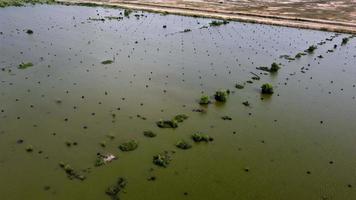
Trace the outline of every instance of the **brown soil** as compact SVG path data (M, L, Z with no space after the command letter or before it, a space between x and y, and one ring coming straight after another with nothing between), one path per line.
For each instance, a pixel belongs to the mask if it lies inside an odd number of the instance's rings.
M100 5L108 5L134 9L158 12L165 12L175 14L216 18L223 19L228 19L241 21L276 25L330 31L356 34L356 0L317 0L313 1L309 0L219 0L129 0L56 0L60 2L71 3L94 3Z

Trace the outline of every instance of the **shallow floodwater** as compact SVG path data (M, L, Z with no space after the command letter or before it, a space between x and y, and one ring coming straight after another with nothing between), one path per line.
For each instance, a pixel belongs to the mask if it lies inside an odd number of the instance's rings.
M356 198L356 40L352 39L345 45L340 46L342 38L350 36L326 32L234 22L216 27L200 28L208 25L213 19L135 12L121 20L93 21L88 18L103 18L107 16L119 16L124 10L117 9L51 5L37 5L17 8L11 7L0 9L0 155L0 198L6 200L73 199L111 199L105 193L106 188L115 183L118 177L125 177L129 183L119 198L124 200L209 199L273 200L296 199L351 200ZM211 96L220 88L232 90L226 103L213 103L205 107L199 106L198 101L202 94ZM190 117L175 129L159 129L154 122L160 119L169 119L178 114L186 114ZM172 160L167 168L155 166L152 161L153 156L166 150L173 150ZM84 181L69 179L63 169L59 166L60 162L67 163L87 177ZM97 152L115 154L118 159L104 166L94 167ZM214 137L214 142L195 144L190 137L195 132L202 132ZM139 146L134 152L123 152L118 149L119 144L131 139L138 140ZM294 60L284 59L281 55L294 55L307 49L310 45L317 45L315 52ZM274 75L255 69L260 66L270 66L272 62L281 63L281 69ZM260 95L260 86L264 83L272 83L275 93L270 96ZM194 146L186 151L175 147L175 143L182 138ZM153 130L158 136L150 139L142 134L144 130ZM17 69L21 62L32 62L34 66L24 69ZM235 83L245 84L245 89L235 89ZM207 113L191 112L198 108L205 108ZM261 78L246 84L254 76L251 71ZM33 152L25 152L29 145L33 145ZM112 64L101 64L105 60L114 60ZM221 116L230 116L233 120L222 120ZM250 102L249 108L243 105L244 100ZM67 141L78 143L68 147ZM33 30L33 34L26 34L27 29ZM106 141L105 149L99 144ZM116 136L112 141L107 135ZM181 32L189 28L191 32Z

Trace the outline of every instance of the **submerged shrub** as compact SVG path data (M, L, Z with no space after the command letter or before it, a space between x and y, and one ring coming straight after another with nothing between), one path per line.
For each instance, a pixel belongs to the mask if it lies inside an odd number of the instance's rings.
M216 92L214 96L216 101L222 102L226 102L228 94L229 93L228 90L220 90L216 91Z
M193 141L198 143L199 142L210 142L214 140L213 138L205 134L200 133L196 133L192 135L192 137Z
M114 185L110 186L105 190L105 194L106 194L112 198L110 199L116 200L120 199L119 197L120 193L124 190L127 184L127 182L125 178L121 177L119 177L117 181Z
M270 84L266 83L261 86L261 90L262 94L273 94L274 93L273 88L274 87Z
M272 72L277 72L280 68L280 66L276 63L275 62L271 64L271 67L269 71Z
M126 142L125 142L120 145L119 148L122 151L132 151L136 149L137 149L138 145L138 142L135 140L131 140Z
M152 137L150 138L155 137L156 137L156 133L153 132L153 131L147 130L149 131L145 131L143 132L144 136L148 137Z
M34 149L32 145L29 145L26 147L26 151L29 152L33 152L33 148Z
M348 43L349 39L349 38L346 37L342 39L341 45L346 45Z
M313 53L317 48L317 46L313 45L309 46L309 47L306 51L306 52L311 53Z
M85 176L80 174L76 171L68 164L62 163L63 162L59 163L60 167L64 170L67 175L68 178L71 179L77 179L82 180L82 181L86 179L86 177Z
M210 103L210 97L206 95L202 95L204 96L201 96L199 103L199 104L204 105L206 105Z
M243 89L244 87L244 85L238 84L237 85L236 83L235 88L239 89Z
M113 60L105 60L100 63L102 64L112 64L113 62Z
M222 120L227 120L231 121L233 119L229 116L224 116L220 118L224 119Z
M30 62L25 63L21 62L23 63L19 64L18 69L25 69L33 66L34 65Z
M178 148L186 150L187 149L189 149L193 146L191 145L185 141L183 140L179 140L176 144L175 146Z
M33 30L29 29L25 32L28 34L33 34Z
M125 17L129 17L129 16L132 12L132 10L130 9L125 9L124 11L124 15Z
M180 114L178 115L177 115L172 119L180 123L189 118L190 117L184 114Z
M211 26L219 26L228 24L229 22L225 20L221 21L218 21L214 20L208 24Z
M153 157L153 163L158 166L163 167L167 167L171 161L171 157L167 151L166 151L163 153L158 154Z
M178 126L178 122L175 120L159 120L161 121L157 121L156 124L158 127L163 128L177 128Z

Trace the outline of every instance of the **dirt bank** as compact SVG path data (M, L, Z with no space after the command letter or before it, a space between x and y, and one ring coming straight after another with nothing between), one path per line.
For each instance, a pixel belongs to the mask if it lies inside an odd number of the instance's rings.
M136 1L124 1L116 0L112 1L96 0L56 0L59 2L67 4L81 4L86 3L101 5L117 6L117 7L167 13L183 15L204 17L233 20L247 22L275 25L311 29L338 32L356 34L355 8L353 6L353 1L350 2L350 8L345 8L349 1L339 1L339 6L333 6L334 11L339 12L339 15L330 15L331 10L326 8L330 7L332 1L325 1L330 3L319 5L321 8L315 7L309 10L310 4L301 4L292 11L293 5L287 6L286 2L280 2L268 7L268 9L261 9L267 7L262 5L259 11L256 6L248 5L236 7L235 3L230 2L224 3L219 2L216 6L210 1L196 1L182 4L182 1L175 0L167 1L146 1L142 0ZM256 1L251 1L250 4L253 4ZM312 16L312 12L316 13ZM221 4L224 6L217 6Z

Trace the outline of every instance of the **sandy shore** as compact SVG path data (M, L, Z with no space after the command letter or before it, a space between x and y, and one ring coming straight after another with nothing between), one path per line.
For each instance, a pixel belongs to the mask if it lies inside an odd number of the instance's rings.
M346 16L340 15L340 20L336 19L329 20L328 18L324 19L314 19L296 16L279 15L269 14L256 12L252 12L236 10L231 11L231 5L230 9L214 8L201 4L203 6L191 6L175 4L169 3L165 3L145 1L119 1L121 0L114 1L92 0L55 0L58 2L66 4L80 4L87 3L99 5L117 6L115 7L134 9L155 12L168 13L173 14L204 17L222 19L233 20L245 22L257 23L291 27L309 29L328 31L346 33L356 34L356 26L355 19L346 20L341 18ZM349 15L352 16L353 12Z

